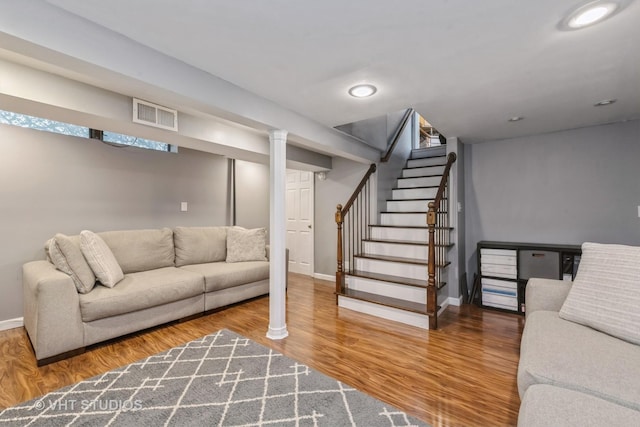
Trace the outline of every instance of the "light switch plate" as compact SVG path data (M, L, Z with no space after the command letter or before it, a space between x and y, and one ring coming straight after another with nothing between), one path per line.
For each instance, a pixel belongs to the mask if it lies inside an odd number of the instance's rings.
M180 205L181 212L187 212L188 210L188 202L181 202L181 207Z

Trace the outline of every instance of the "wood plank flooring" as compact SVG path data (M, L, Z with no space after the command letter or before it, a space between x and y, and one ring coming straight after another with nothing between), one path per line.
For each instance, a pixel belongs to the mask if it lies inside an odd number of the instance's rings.
M516 424L519 401L516 386L516 373L523 320L520 316L479 309L475 306L449 307L440 318L438 331L429 331L369 316L337 307L332 283L290 273L288 293L287 323L290 337L280 341L271 341L265 337L268 325L268 297L255 299L206 316L145 331L90 348L86 353L62 361L38 368L27 336L22 328L0 332L0 410L7 407L184 343L223 328L229 329L265 345L426 421L433 426L508 426Z

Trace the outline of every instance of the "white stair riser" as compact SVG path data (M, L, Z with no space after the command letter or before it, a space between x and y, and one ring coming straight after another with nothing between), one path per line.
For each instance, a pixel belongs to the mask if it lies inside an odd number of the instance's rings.
M361 291L404 300L424 304L426 304L426 289L394 283L368 279L359 277L349 276L347 278L349 289Z
M380 215L381 221L381 225L406 226L426 226L426 218L427 218L425 213L413 213L409 214L405 213L384 213Z
M427 176L442 175L444 171L444 166L434 166L430 167L424 167L407 169L403 169L402 173L402 177L405 178L414 177Z
M425 166L442 165L447 163L446 157L424 157L426 158L412 159L408 160L407 165L408 168L412 168Z
M398 180L398 188L411 188L420 187L439 186L441 180L441 176L434 176L430 177L421 177L401 179Z
M409 188L407 189L396 189L392 190L392 199L396 200L417 199L431 199L435 198L438 188Z
M429 200L417 200L395 201L386 201L386 211L391 212L427 212Z
M438 157L444 158L446 154L446 145L442 145L438 147L432 147L412 150L411 157L413 159L423 158Z
M428 242L428 230L426 229L397 228L375 227L371 227L371 239L414 241L417 242Z
M428 329L429 323L428 316L417 313L402 310L390 307L341 296L338 297L338 306L345 308L378 317L418 327L424 329Z
M364 250L365 254L372 255L395 256L418 259L427 259L428 255L428 247L425 245L414 245L377 242L364 242Z
M372 259L356 258L355 263L357 270L381 274L384 274L421 280L427 280L427 266L378 260Z

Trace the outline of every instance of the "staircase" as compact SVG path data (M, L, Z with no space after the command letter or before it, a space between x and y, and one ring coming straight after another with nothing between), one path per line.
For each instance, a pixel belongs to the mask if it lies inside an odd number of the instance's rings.
M356 244L346 242L344 250L345 267L342 273L339 262L337 277L337 297L339 306L427 329L430 324L429 314L437 317L434 294L432 313L428 313L428 287L429 231L427 223L428 202L433 202L443 179L443 173L448 172L445 147L427 149L413 150L411 156L397 181L397 186L392 191L392 198L387 200L385 210L380 213L380 224L355 225L351 222L348 228L355 230ZM446 258L448 250L452 245L449 236L446 188L443 184L443 197L436 215L441 225L433 228L435 269L434 292L446 285L444 279L449 263ZM344 287L338 283L344 276ZM355 202L355 210L363 211ZM339 245L341 227L339 222ZM431 327L436 325L432 318Z

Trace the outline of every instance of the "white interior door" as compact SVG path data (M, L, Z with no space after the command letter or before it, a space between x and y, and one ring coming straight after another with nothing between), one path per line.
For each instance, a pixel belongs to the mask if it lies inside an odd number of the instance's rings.
M307 275L313 275L313 239L314 185L312 172L293 170L287 170L286 208L287 220L287 247L289 251L289 271Z

